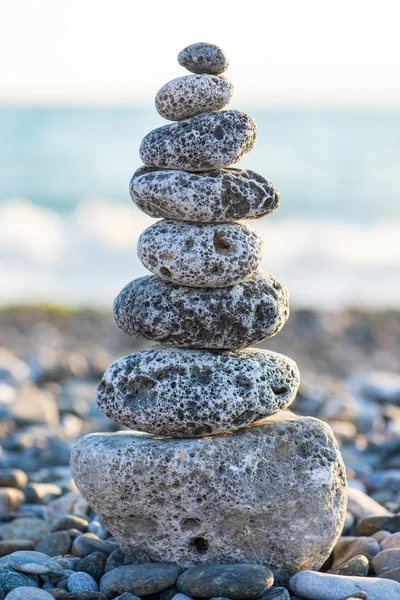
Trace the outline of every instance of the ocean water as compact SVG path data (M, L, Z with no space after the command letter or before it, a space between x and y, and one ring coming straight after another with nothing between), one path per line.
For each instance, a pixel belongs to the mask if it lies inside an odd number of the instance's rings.
M139 233L153 222L132 204L128 191L129 178L140 163L138 150L141 139L149 130L166 123L153 109L126 108L28 108L8 107L0 110L0 303L57 302L79 305L109 306L121 287L130 280L147 273L135 255ZM368 112L285 110L263 110L240 106L256 119L259 132L256 147L239 165L261 172L276 184L281 193L281 206L274 215L251 223L264 238L265 254L262 266L276 276L289 287L293 304L297 306L332 308L355 306L382 308L400 306L400 112Z

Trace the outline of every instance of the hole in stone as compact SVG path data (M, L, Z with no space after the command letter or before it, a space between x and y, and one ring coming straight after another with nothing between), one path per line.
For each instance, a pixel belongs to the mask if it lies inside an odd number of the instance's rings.
M199 527L201 523L200 519L192 518L186 518L188 519L183 519L181 522L181 527L182 531L193 531Z
M166 277L171 277L171 272L168 268L163 266L160 269L161 276L162 275Z
M230 254L234 251L234 247L224 238L223 238L219 232L215 232L214 237L213 243L215 249L218 254Z
M221 126L217 126L213 133L215 138L218 140L222 140L224 136L224 134L223 130Z
M194 239L192 238L187 238L185 241L185 245L187 250L191 250L193 248L194 244Z
M283 395L287 393L288 391L287 387L283 386L280 387L276 386L271 386L271 389L275 395Z
M209 548L209 544L207 540L205 538L200 537L193 539L190 543L190 544L194 550L200 554L206 554Z

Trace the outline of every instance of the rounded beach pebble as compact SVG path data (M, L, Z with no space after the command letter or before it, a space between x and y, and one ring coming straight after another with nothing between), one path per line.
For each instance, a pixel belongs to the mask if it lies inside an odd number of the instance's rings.
M100 584L100 591L109 598L116 598L116 594L122 594L129 592L141 597L151 595L173 586L182 570L178 565L168 564L150 563L152 564L132 564L121 566L106 573L102 578Z
M236 220L260 218L275 211L279 204L280 194L273 184L260 174L250 170L233 168L197 173L175 170L160 170L149 167L140 167L134 174L130 183L131 198L142 211L153 217L199 222L228 222Z
M207 598L225 597L234 600L252 600L261 596L273 585L274 577L270 569L262 565L242 564L229 564L225 565L200 566L189 569L180 575L177 582L177 587L179 591L192 597Z
M247 349L239 352L178 349L157 346L120 358L107 369L98 388L97 397L98 408L108 417L132 429L149 433L182 437L192 437L229 431L269 416L287 407L294 399L298 389L300 376L296 363L286 356L262 349Z
M289 317L288 292L284 285L272 276L258 270L255 275L246 281L228 288L194 288L165 282L155 276L148 276L134 280L124 287L114 302L114 316L117 326L128 334L156 341L168 346L221 349L237 349L246 347L274 335L283 327Z
M296 574L290 579L290 590L295 593L308 600L331 600L334 598L350 598L352 595L362 591L366 592L369 600L400 600L400 583L386 579L370 577L344 576L312 572L307 570Z
M25 586L20 586L22 587L14 588L7 596L7 600L54 600L54 596L51 595L48 591L41 589L33 588Z
M222 49L214 44L204 43L195 43L186 47L179 53L178 58L179 64L191 72L199 74L203 73L212 74L221 74L228 68L229 64L227 57Z
M169 120L176 121L184 119L204 112L220 110L230 102L233 94L233 86L225 77L213 75L189 75L177 78L165 84L158 92L155 99L155 105L157 110L161 116Z
M227 287L244 281L254 274L261 261L263 254L263 241L256 231L246 224L237 223L221 224L199 224L168 220L160 220L141 233L138 244L138 255L145 267L163 280L191 287Z
M114 537L125 548L141 548L151 560L178 564L183 567L232 563L267 563L278 581L284 581L301 569L318 569L328 556L342 529L346 510L346 482L343 462L330 427L317 419L297 417L289 413L278 413L263 422L225 435L185 439L164 438L126 431L109 434L92 434L80 439L73 449L71 464L73 477L81 493L100 517Z
M257 129L255 121L245 113L235 110L228 110L219 112L208 112L171 124L156 129L147 134L140 145L140 157L145 165L170 169L178 169L190 171L198 171L211 170L226 167L239 161L253 148L256 140Z
M24 573L40 575L45 575L49 574L60 575L63 573L63 569L54 559L40 552L34 551L17 551L8 556L8 564L16 570Z

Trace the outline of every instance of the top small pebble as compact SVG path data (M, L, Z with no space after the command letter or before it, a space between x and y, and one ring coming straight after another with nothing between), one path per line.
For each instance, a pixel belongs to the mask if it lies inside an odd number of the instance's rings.
M226 71L229 65L229 62L227 57L221 48L213 44L205 43L195 43L183 49L178 56L178 61L181 66L194 73L199 74L210 74L217 75Z

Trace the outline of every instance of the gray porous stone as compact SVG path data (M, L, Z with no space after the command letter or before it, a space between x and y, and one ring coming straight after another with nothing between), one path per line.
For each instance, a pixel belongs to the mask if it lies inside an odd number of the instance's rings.
M142 277L131 282L124 287L114 302L114 316L117 326L128 334L156 341L168 346L221 349L240 349L274 335L283 327L289 317L288 293L286 288L271 275L258 271L253 277L242 283L228 288L194 288L165 282L155 276Z
M263 256L263 240L254 229L243 223L205 224L190 223L171 220L162 220L153 224L142 233L138 242L138 255L145 267L163 280L191 287L227 287L243 282L254 274Z
M225 77L213 75L189 75L177 78L165 84L158 92L155 99L155 106L160 115L169 120L176 121L184 119L204 112L220 110L230 102L233 94L233 86Z
M194 73L198 73L219 74L227 70L229 64L228 59L223 50L219 47L213 44L205 43L194 43L184 48L178 55L178 61L181 66Z
M283 355L261 349L248 349L236 352L177 349L156 346L127 356L116 361L107 369L98 388L97 399L98 408L108 417L132 429L154 434L169 435L176 437L192 437L229 431L269 416L287 407L294 399L299 385L300 377L296 362Z
M170 169L179 169L196 172L221 168L229 166L241 160L253 147L256 141L257 128L254 120L245 113L235 110L228 110L219 112L206 112L184 120L155 129L146 135L140 146L140 157L145 165Z
M143 549L153 561L176 563L184 567L203 564L244 563L268 564L278 581L285 581L299 569L318 569L328 556L342 529L346 510L346 482L343 462L330 427L317 419L297 417L289 413L280 413L265 420L262 425L250 426L225 435L185 439L163 438L127 431L110 434L91 434L79 440L72 452L71 468L74 479L82 494L122 546Z
M279 204L280 196L278 191L270 181L255 171L235 168L229 168L198 173L175 170L162 170L149 167L140 167L134 174L130 183L130 192L132 200L144 212L152 217L199 222L228 222L236 220L260 218L275 211Z
M308 600L338 600L344 598L348 598L352 595L362 591L367 593L368 600L400 600L400 584L396 582L379 578L367 577L351 577L321 573L312 572L307 570L296 574L290 579L290 588L292 592Z

